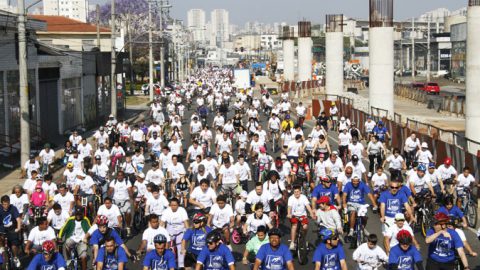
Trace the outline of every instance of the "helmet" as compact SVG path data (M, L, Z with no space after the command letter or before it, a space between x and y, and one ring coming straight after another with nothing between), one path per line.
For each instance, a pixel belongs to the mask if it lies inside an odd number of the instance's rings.
M353 155L352 156L352 161L359 161L359 159L357 155L355 154Z
M78 206L77 205L74 209L73 213L74 215L81 214L83 215L84 213L84 211L82 207Z
M51 148L51 145L49 143L45 143L47 144L44 144L44 148Z
M107 217L103 215L99 215L101 216L97 216L96 224L99 226L106 225L104 226L108 225L108 217Z
M321 196L317 201L318 204L324 203L328 203L330 202L330 198L327 196Z
M266 153L266 148L264 146L260 146L259 149L260 152L262 153Z
M434 215L435 223L448 222L450 218L445 213L439 212L438 213Z
M405 230L400 230L397 234L396 239L397 237L397 241L401 244L408 244L408 245L412 243L412 236L409 231Z
M428 148L428 143L426 142L424 142L421 144L421 148Z
M95 158L95 160L101 160L101 156L100 155L96 155Z
M29 159L34 159L36 157L35 154L30 154L29 157Z
M452 161L453 160L449 157L446 157L444 160L444 165L451 165Z
M46 253L50 254L54 252L55 250L55 243L53 241L49 240L48 240L44 242L43 241L42 248L43 252Z
M332 101L331 105L334 106L336 105L334 101Z
M209 233L208 234L206 238L206 242L209 243L213 242L217 242L221 240L221 238L220 234L216 231L212 231Z
M282 233L280 229L276 228L273 228L269 230L268 234L269 236L276 235L280 237L282 237Z
M332 180L328 177L324 177L320 179L322 180L320 181L325 182L329 182Z
M290 115L288 113L285 117L285 119L290 119Z
M333 229L328 229L326 228L320 231L320 235L324 241L331 239L337 236L337 231Z
M162 234L157 234L154 238L153 242L156 243L160 244L168 242L167 241L166 235L165 237L163 234Z
M194 215L193 220L194 224L197 221L202 222L206 221L206 217L205 215L201 213L198 213Z
M426 170L426 168L424 164L422 163L423 164L419 164L417 168L418 171L422 171L425 172Z
M345 117L343 115L340 120L343 121L345 121Z
M276 179L280 179L280 176L278 172L274 170L272 170L268 173L267 178L268 179L270 179L274 176L276 176Z
M298 157L298 163L303 163L303 157Z
M283 165L283 163L281 159L280 160L276 160L275 162L275 166L278 168L281 168Z
M68 169L74 168L73 167L73 163L72 162L68 162L66 166Z
M379 120L381 121L378 121L378 125L382 125L383 127L383 121Z
M428 168L435 168L435 163L434 162L430 162L428 166Z

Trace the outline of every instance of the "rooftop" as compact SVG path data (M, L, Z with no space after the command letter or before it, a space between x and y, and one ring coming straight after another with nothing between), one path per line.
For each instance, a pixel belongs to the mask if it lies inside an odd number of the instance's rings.
M97 25L86 23L73 19L61 16L36 15L29 15L29 17L34 19L46 22L47 26L46 32L71 33L96 33L97 29ZM105 33L111 33L109 28L100 27L100 32Z

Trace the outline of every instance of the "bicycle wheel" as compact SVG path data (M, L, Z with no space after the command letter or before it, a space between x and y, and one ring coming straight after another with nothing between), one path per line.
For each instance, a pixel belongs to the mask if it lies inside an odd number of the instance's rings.
M360 246L363 242L364 238L365 238L364 231L363 229L359 228L356 234L356 240L355 245L356 243L356 248Z
M9 256L11 255L9 251L5 250L2 255L3 257L3 268L1 269L9 270L13 269L13 265L12 258Z
M307 246L307 242L304 240L303 233L300 233L300 235L298 239L297 248L297 255L298 261L300 265L304 265L307 264L308 260L307 253L308 253ZM298 229L301 230L301 228Z
M143 209L139 207L135 213L133 219L133 226L136 231L141 231L143 228L144 222L144 218Z
M276 142L275 135L273 135L272 138L272 152L275 153L276 151Z
M467 204L466 215L467 222L468 224L471 228L475 228L477 223L477 208L475 204L471 199Z
M430 229L431 225L431 217L429 215L429 211L426 211L426 213L421 215L421 232L424 238L425 236L426 238L427 231Z

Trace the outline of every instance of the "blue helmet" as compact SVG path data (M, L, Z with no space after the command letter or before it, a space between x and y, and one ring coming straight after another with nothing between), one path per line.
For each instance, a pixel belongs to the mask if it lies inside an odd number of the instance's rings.
M165 235L161 234L158 234L154 237L154 241L152 242L160 244L168 242L167 241L167 239Z
M320 235L324 241L331 239L337 236L338 234L336 230L332 229L324 228L326 229L324 229L320 231Z
M426 170L426 166L422 163L423 164L419 164L417 168L418 171L422 171L425 172Z
M435 168L436 167L434 162L430 162L428 166L428 168Z
M382 125L382 127L384 123L382 123L384 122L380 120L379 122L378 120L378 125Z

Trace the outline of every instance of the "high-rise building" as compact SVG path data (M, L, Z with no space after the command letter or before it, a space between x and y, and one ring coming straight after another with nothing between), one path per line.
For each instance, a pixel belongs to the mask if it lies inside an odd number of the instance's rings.
M67 17L73 19L80 20L78 21L86 22L87 20L89 4L88 5L88 0L43 0L43 15L54 15Z
M190 31L192 32L194 41L203 42L207 41L206 40L206 22L205 11L201 9L192 9L187 12L187 25Z
M211 26L210 45L215 46L222 47L224 42L228 42L230 37L229 20L229 12L224 9L216 9L211 12Z

